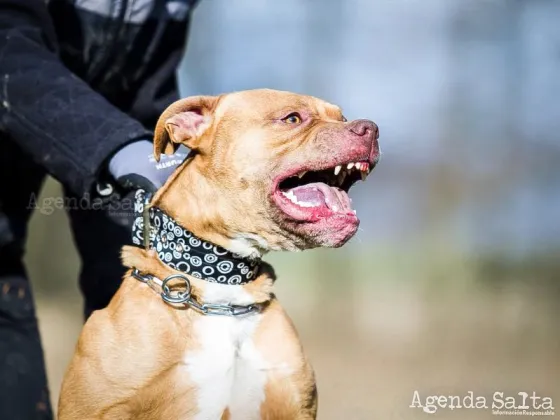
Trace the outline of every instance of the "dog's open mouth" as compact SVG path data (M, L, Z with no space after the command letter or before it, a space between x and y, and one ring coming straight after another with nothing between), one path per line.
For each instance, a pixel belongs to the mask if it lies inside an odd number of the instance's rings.
M334 215L356 217L348 193L353 184L359 180L365 180L373 166L367 161L359 161L341 164L321 170L304 170L280 180L275 195L276 201L283 212L298 220L309 221Z

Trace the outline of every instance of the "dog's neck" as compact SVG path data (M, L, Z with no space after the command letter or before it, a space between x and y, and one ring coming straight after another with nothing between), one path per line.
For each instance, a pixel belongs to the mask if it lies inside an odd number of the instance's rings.
M167 182L157 193L153 199L152 204L163 210L167 214L177 221L179 225L187 229L199 238L224 248L231 252L250 259L261 259L269 250L268 245L262 237L251 233L239 233L231 230L242 227L232 226L233 214L228 214L226 206L220 204L220 198L210 183L197 166L197 162L190 157L181 169L177 170Z
M174 269L194 277L221 284L237 285L251 282L257 278L260 270L260 259L252 259L233 253L218 245L201 239L181 225L172 217L156 206L149 202L149 198L143 190L138 190L136 194L135 209L136 218L133 227L133 244L142 245L147 249L156 251L160 260Z
M214 196L214 192L204 176L199 173L197 168L189 168L187 160L183 167L174 172L168 181L152 198L150 204L166 213L180 226L188 230L201 239L244 257L258 260L268 249L259 237L248 235L232 235L219 203ZM225 303L241 305L270 301L275 276L273 268L264 261L260 261L260 271L253 281L239 285L219 284L191 277L192 293L203 302L220 304ZM173 269L159 258L156 250L148 251L134 247L130 247L129 251L123 254L123 262L127 266L162 279L174 273Z

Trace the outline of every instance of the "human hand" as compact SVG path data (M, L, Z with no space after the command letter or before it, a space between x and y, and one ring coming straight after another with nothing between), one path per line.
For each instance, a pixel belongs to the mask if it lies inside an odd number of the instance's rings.
M156 163L153 153L153 144L145 139L125 146L112 156L108 163L108 172L112 180L106 178L97 184L94 196L102 201L100 207L113 222L124 227L130 227L134 219L134 195L136 190L142 189L149 193L153 193L163 185L174 171L184 160L188 156L189 149L181 145L174 155L161 155L160 161Z
M180 146L175 154L171 155L162 155L158 163L153 156L153 144L146 140L141 140L136 142L128 144L118 151L110 160L108 165L109 173L119 184L123 188L127 191L141 189L153 193L163 185L174 171L184 160L188 156L189 149L184 146Z

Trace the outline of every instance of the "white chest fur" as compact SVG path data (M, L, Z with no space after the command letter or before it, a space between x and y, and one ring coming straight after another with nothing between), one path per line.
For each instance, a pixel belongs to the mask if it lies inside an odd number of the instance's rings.
M266 364L253 343L254 333L262 317L259 313L243 317L207 316L199 318L193 325L194 335L201 346L186 354L184 361L187 368L189 377L196 385L198 413L195 420L219 420L224 410L228 407L231 420L247 420L258 419L261 404L264 399L264 389L266 381ZM205 290L204 301L215 303L229 303L245 305L252 303L252 297L239 286L227 286L210 283Z

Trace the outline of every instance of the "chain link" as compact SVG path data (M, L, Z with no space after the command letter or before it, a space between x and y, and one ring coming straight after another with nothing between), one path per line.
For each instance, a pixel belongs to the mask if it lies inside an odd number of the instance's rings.
M201 303L197 302L191 295L192 288L189 280L184 274L174 274L165 278L162 282L160 295L163 301L172 304L184 304L193 308L201 313L206 315L227 316L240 316L259 311L262 306L258 304L244 305L221 304ZM154 277L148 274L141 274L138 269L133 269L132 276L141 282L147 284L158 293L157 286ZM183 284L183 290L179 291L173 290L178 286L172 287L167 283L174 280L182 280Z

